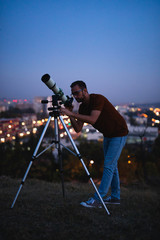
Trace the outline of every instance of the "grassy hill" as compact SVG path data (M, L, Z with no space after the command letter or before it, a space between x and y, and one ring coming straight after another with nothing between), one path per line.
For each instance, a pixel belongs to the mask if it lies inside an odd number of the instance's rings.
M99 240L107 239L112 240L121 240L125 239L129 240L133 239L138 240L153 240L160 238L159 210L159 190L148 186L142 186L136 187L134 186L121 188L121 196L122 198L121 205L113 206L107 206L111 214L109 217L104 209L88 209L80 206L80 202L88 199L93 194L94 190L92 184L74 183L65 183L65 198L63 200L61 183L51 183L33 179L27 179L25 184L13 209L10 208L13 200L20 184L20 180L12 179L8 177L0 177L0 239L5 240L63 240L86 240L94 239Z

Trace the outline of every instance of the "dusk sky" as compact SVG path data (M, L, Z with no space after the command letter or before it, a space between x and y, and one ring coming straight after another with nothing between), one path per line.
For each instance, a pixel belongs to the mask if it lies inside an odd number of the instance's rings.
M70 84L76 80L82 80L86 82L89 93L99 93L105 96L114 104L129 103L133 102L138 103L149 103L160 102L160 0L70 0L0 0L0 80L1 84L0 91L0 97L15 98L32 98L38 96L49 96L53 94L41 80L42 75L46 73L50 74L60 88L62 88L66 95L70 95Z

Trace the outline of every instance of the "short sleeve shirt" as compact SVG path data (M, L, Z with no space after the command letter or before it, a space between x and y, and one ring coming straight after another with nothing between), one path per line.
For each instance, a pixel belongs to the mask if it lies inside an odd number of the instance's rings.
M104 136L105 137L117 137L126 136L128 133L128 128L126 123L124 119L111 103L108 100L108 99L103 96L99 94L90 94L90 100L88 104L82 103L79 108L79 114L88 115L90 115L93 110L97 110L101 111L101 112L97 120L93 126L93 127L101 132Z

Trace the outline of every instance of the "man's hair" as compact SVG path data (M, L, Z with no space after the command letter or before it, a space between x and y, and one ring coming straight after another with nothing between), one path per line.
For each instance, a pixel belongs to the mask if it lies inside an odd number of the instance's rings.
M86 84L84 84L86 83L80 80L78 80L74 82L69 86L72 88L77 85L82 89L87 88Z

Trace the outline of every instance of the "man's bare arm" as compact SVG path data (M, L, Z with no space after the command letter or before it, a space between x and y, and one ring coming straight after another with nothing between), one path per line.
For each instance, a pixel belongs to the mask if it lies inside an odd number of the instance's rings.
M73 123L73 128L75 124L75 130L77 133L76 128L79 131L81 131L84 122L94 125L98 118L101 112L102 111L96 110L92 110L91 114L89 115L85 115L77 113L72 112L65 108L61 108L61 112L64 114L68 115L71 119L71 120Z
M81 131L83 126L84 122L78 120L73 117L70 117L71 122L72 126L77 133Z

